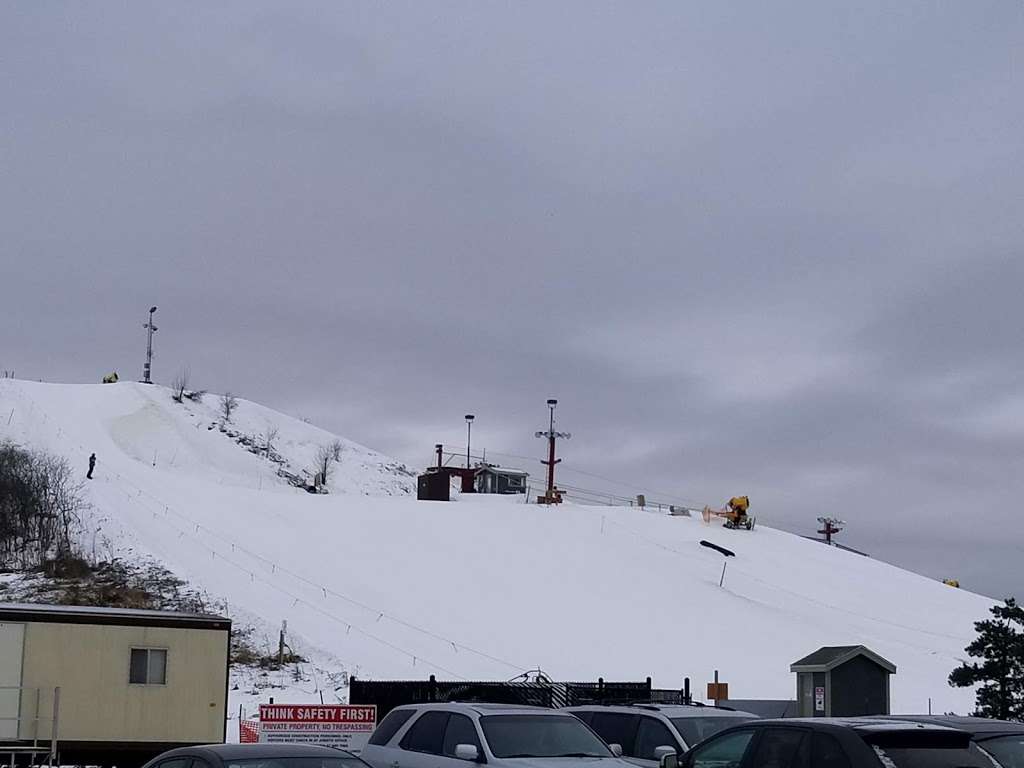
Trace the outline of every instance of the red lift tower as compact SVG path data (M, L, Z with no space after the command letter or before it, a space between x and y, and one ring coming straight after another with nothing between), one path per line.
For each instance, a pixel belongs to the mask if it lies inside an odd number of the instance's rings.
M842 531L846 522L835 518L825 517L817 517L818 522L822 524L822 528L817 532L825 536L825 543L831 546L833 536Z
M571 439L571 434L567 432L558 432L554 430L554 410L558 401L554 399L548 399L547 404L549 408L549 430L536 432L535 437L540 438L546 438L548 442L548 460L540 462L548 467L546 493L536 500L541 504L557 504L562 502L561 492L556 488L554 480L554 467L561 459L555 459L557 439Z

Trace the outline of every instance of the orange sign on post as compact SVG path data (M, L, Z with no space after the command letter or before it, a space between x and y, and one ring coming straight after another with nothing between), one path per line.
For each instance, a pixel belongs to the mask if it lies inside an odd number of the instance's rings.
M720 682L715 683L707 683L707 699L717 701L728 700L728 683Z

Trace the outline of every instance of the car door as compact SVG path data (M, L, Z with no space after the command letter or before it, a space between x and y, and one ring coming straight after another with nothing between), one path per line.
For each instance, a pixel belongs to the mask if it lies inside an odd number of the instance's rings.
M637 714L599 711L595 712L589 726L608 744L619 744L622 748L624 757L631 758L634 752L635 739L639 718Z
M387 714L372 734L367 744L359 755L374 768L388 768L400 753L400 749L397 743L392 743L396 736L416 713L416 709L402 708L396 708Z
M154 766L154 768L190 768L193 764L193 757L188 755L179 755L161 761Z
M806 729L787 727L769 727L759 729L759 737L748 760L744 764L744 768L810 768L811 733Z
M654 751L660 747L669 747L675 751L677 755L681 755L685 751L666 725L660 720L652 716L642 715L639 720L635 738L635 742L630 759L640 765L650 768L658 764L658 758Z
M754 740L755 733L753 728L727 732L716 736L692 749L687 755L684 764L686 768L741 768L744 764L744 758L751 749L751 745Z
M463 714L452 712L446 726L442 747L442 760L439 764L441 768L468 768L473 764L456 757L456 747L460 745L469 745L477 747L478 762L485 762L486 760L480 736L475 723L471 718Z
M437 768L441 760L445 732L450 713L446 711L430 710L423 713L414 721L400 741L398 750L391 751L389 756L393 759L386 768Z

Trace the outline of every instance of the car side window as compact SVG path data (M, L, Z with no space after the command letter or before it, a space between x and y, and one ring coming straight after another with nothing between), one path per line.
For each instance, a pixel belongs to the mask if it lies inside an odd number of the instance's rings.
M639 717L635 715L610 712L596 712L590 724L591 728L608 744L618 744L622 747L624 756L633 756L635 738Z
M812 768L852 768L849 759L838 740L834 736L816 731L812 736L812 743L810 756Z
M476 746L478 754L482 755L482 749L474 723L468 716L452 713L449 718L446 728L443 743L443 754L448 757L455 757L455 750L458 745L465 744Z
M680 747L668 728L660 721L653 717L641 716L637 732L633 757L648 760L655 760L655 750L659 747L670 747L680 753Z
M161 762L155 768L189 768L193 758L186 756L172 758Z
M400 742L400 747L406 750L441 755L444 735L449 716L449 712L437 711L427 711L416 720Z
M686 761L688 768L739 768L754 735L753 730L741 730L722 735L697 748L691 753L692 757Z
M572 714L585 723L590 725L595 713L591 711L573 711Z
M372 745L382 746L387 744L395 735L415 713L415 709L395 709L387 714L373 733L368 743Z
M761 731L761 737L758 741L749 768L808 768L807 750L801 750L801 746L808 734L804 730L792 728L766 728Z

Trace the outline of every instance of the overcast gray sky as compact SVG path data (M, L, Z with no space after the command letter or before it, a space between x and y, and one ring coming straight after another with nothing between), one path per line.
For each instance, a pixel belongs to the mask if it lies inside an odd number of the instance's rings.
M463 413L475 412L474 444L540 475L540 465L496 454L540 455L547 397L559 397L567 483L630 495L637 488L701 505L746 492L760 521L809 534L825 512L849 521L843 540L883 558L997 596L1024 595L1024 363L1020 349L1024 279L1024 7L1020 2L601 3L597 2L54 3L25 0L0 4L0 367L47 380L96 381L108 370L140 376L146 308L159 304L154 376L165 382L188 363L196 385L260 401L422 466L436 442L464 446Z

